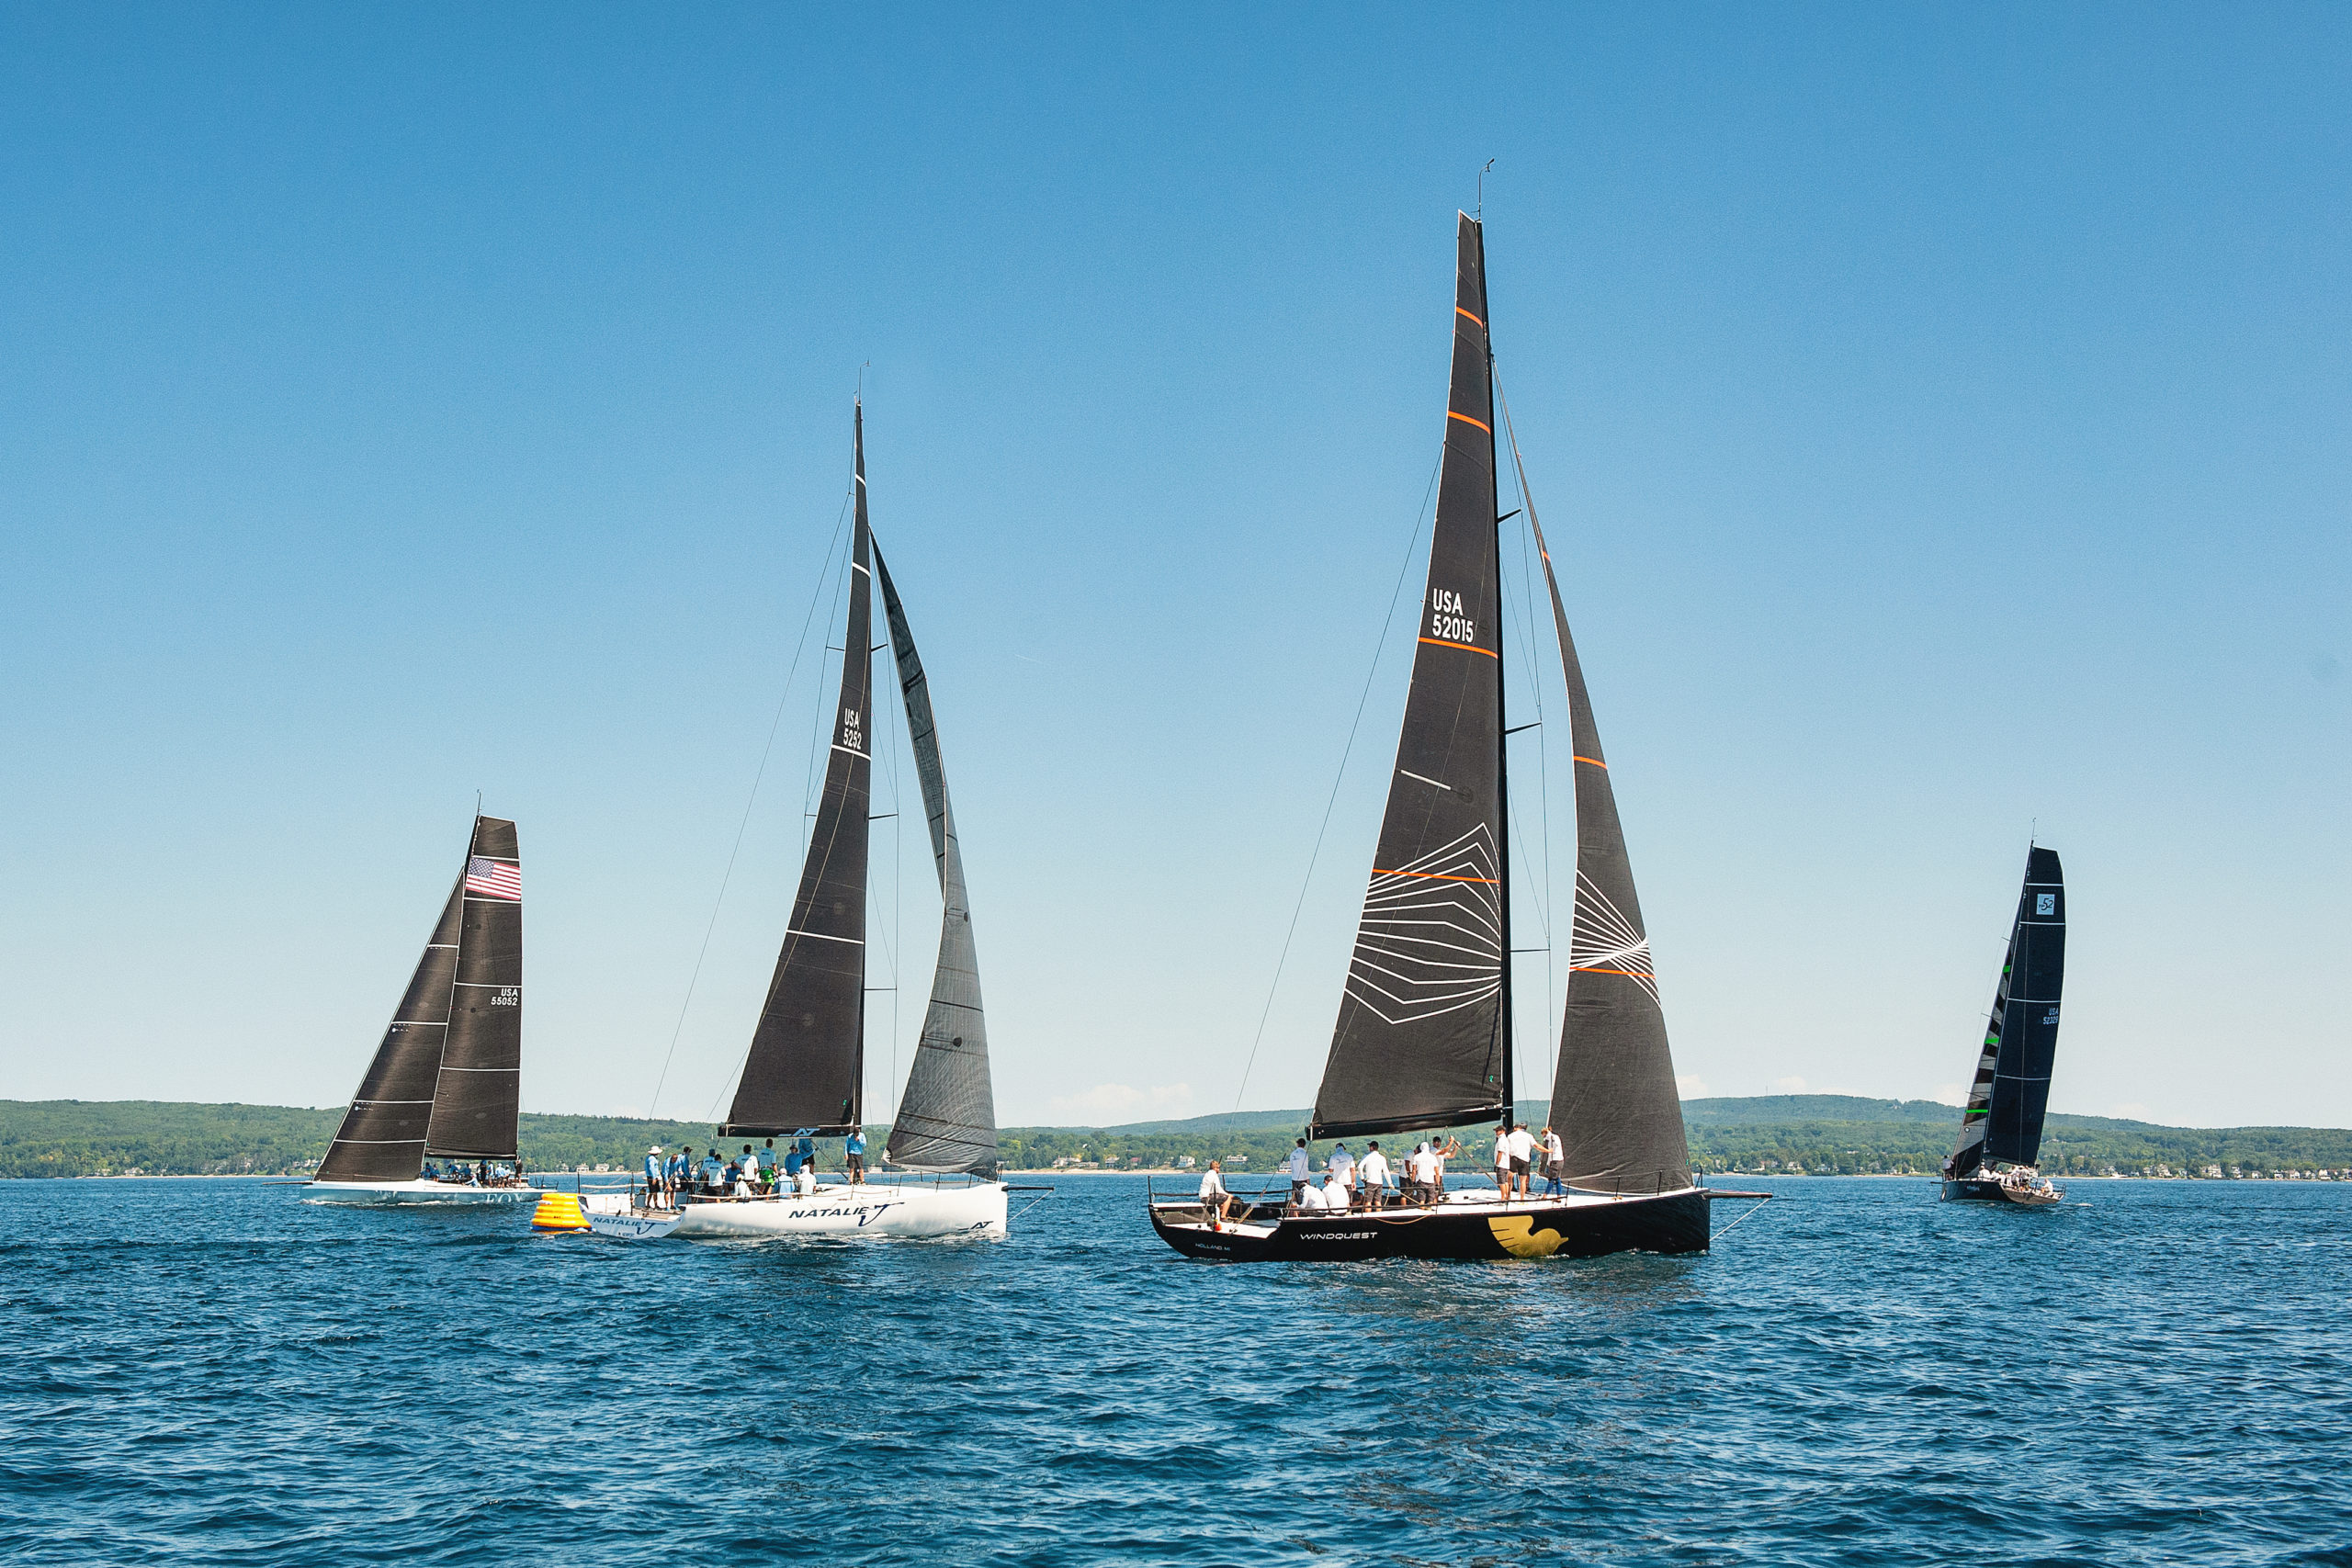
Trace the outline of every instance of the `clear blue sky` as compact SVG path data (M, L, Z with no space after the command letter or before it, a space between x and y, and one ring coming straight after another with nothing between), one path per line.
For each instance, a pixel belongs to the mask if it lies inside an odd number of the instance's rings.
M2075 928L2056 1107L2187 1122L2352 1122L2352 13L2324 6L852 8L8 6L0 30L0 1095L338 1102L351 1091L452 875L474 799L520 821L528 889L527 1108L646 1110L845 487L850 393L865 371L874 515L929 659L967 848L1006 1121L1122 1119L1228 1109L1441 434L1454 214L1486 158L1494 335L1608 740L1681 1072L1717 1095L1804 1087L1923 1097L1964 1077L2032 827L2066 857ZM814 684L804 664L659 1110L704 1116L742 1052L791 894ZM1307 1104L1335 1011L1405 671L1383 662L1246 1101ZM935 918L910 818L900 914L911 1036Z

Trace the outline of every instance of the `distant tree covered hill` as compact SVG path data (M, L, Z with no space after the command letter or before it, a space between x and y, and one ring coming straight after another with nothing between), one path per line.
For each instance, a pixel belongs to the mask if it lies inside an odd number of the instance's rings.
M146 1101L0 1101L0 1177L52 1177L102 1174L308 1174L326 1150L342 1110ZM1951 1146L1959 1121L1955 1109L1931 1102L1815 1095L1701 1100L1683 1105L1694 1163L1713 1173L1802 1170L1822 1174L1933 1173ZM2352 1168L2352 1131L2299 1128L2184 1129L2094 1117L2052 1115L2041 1163L2052 1171L2257 1175ZM1104 1168L1152 1168L1219 1157L1235 1170L1264 1174L1279 1164L1308 1116L1305 1111L1275 1111L1097 1128L1005 1128L1000 1138L1008 1167L1048 1169L1058 1160ZM639 1119L526 1113L519 1133L526 1163L533 1170L569 1170L582 1166L635 1169L650 1144L706 1149L714 1139L709 1124ZM1459 1128L1472 1168L1484 1167L1488 1127ZM1531 1100L1519 1106L1519 1118L1540 1127L1545 1107ZM839 1168L839 1141L822 1146L827 1168ZM876 1125L868 1136L877 1154L888 1128ZM1312 1146L1318 1166L1332 1145L1326 1140ZM1409 1147L1415 1135L1399 1134L1383 1143Z

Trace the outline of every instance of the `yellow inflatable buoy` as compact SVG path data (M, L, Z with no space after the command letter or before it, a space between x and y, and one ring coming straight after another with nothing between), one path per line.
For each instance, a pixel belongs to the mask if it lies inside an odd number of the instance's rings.
M547 1232L575 1232L588 1230L589 1224L578 1195L551 1191L541 1196L532 1217L534 1230Z

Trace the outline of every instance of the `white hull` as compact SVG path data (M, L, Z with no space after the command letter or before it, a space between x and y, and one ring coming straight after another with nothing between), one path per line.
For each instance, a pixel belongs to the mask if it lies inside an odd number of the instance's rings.
M683 1205L673 1235L691 1239L790 1236L935 1238L961 1236L1001 1238L1007 1235L1008 1190L1000 1183L989 1182L959 1187L891 1183L820 1186L813 1195L689 1202Z
M401 1182L309 1182L303 1189L303 1202L360 1205L474 1206L534 1201L543 1194L540 1190L526 1186L496 1186L488 1188L422 1179Z

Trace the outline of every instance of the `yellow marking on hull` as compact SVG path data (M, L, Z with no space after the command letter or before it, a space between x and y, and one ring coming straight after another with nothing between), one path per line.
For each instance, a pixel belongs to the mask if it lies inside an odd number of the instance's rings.
M1494 1238L1511 1257L1524 1258L1550 1258L1564 1244L1565 1238L1557 1230L1548 1228L1538 1231L1533 1229L1533 1217L1527 1214L1491 1217L1488 1222Z

